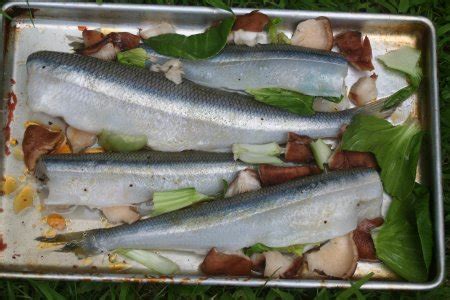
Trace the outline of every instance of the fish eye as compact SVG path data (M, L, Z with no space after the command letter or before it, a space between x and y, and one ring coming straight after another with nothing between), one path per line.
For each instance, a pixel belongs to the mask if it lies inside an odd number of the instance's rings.
M47 66L42 66L42 69L45 69L46 67Z

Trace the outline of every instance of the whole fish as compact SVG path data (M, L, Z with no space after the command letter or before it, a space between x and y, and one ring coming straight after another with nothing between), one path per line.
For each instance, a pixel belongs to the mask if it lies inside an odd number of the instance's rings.
M65 154L43 156L38 163L35 172L37 178L45 182L49 194L45 201L46 205L81 205L99 208L103 207L136 204L151 200L154 192L193 187L199 192L211 196L216 195L224 189L223 180L230 182L239 171L248 167L243 163L235 162L231 153L185 152L172 153L149 151L132 153Z
M335 52L312 49L289 45L268 44L251 47L239 45L227 45L222 52L211 58L204 60L182 60L184 77L194 82L205 86L229 90L245 91L249 89L255 89L271 87L278 87L292 90L314 96L327 96L338 97L342 95L344 83L348 70L347 60L341 55ZM142 46L150 56L152 63L162 64L170 58L164 56L157 53L148 46Z
M28 104L33 111L61 117L72 127L92 133L98 133L104 130L131 135L146 135L148 139L148 146L155 150L175 152L185 150L229 151L233 143L247 143L260 144L273 142L286 143L286 132L294 132L314 138L336 136L341 126L350 122L353 116L359 113L376 114L384 117L391 114L392 110L381 112L384 101L375 102L366 106L335 113L317 113L312 116L299 116L290 112L260 103L248 96L200 86L189 81L176 85L166 79L160 74L143 69L72 54L43 51L30 55L27 60L28 78Z
M38 237L37 241L67 243L60 251L73 251L81 255L91 255L119 248L142 249L169 249L198 251L209 250L212 246L224 250L236 250L259 243L277 247L299 244L320 242L343 235L355 229L360 220L380 217L383 191L378 172L362 168L345 171L339 171L307 177L274 186L264 188L258 191L238 195L228 198L219 199L196 206L139 221L131 225L122 225L117 227L58 235L52 238Z

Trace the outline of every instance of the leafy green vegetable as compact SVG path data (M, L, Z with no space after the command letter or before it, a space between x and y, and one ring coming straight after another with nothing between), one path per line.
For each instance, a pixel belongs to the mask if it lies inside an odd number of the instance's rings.
M328 162L328 160L331 155L331 148L320 139L317 140L312 142L311 142L310 146L314 156L316 163L319 167L320 169L324 170L324 164Z
M412 194L405 198L397 198L391 203L385 223L381 228L374 240L377 256L382 261L390 268L405 279L415 282L422 282L427 281L429 265L431 261L432 245L432 232L430 215L429 210L429 196L426 188L416 183Z
M375 156L378 163L381 169L381 178L386 192L392 196L396 197L405 198L410 194L414 186L416 171L422 138L423 134L417 121L413 120L407 120L404 125L394 126L387 121L373 116L365 115L358 115L353 118L351 123L347 128L343 136L342 145L343 150L357 151L362 152L372 152Z
M124 51L117 53L117 58L119 63L127 65L131 65L139 67L144 68L147 60L149 58L146 51L142 48L136 48L130 50Z
M421 51L411 47L405 46L398 49L377 57L381 61L388 67L405 73L414 78L421 74L421 70L418 64L421 55Z
M250 256L254 254L255 253L260 253L270 251L278 251L286 253L291 253L300 256L303 254L303 250L305 245L297 244L299 245L292 245L284 247L270 247L265 245L261 243L257 243L248 248L244 248L244 254L248 256Z
M169 275L179 272L179 267L177 264L163 256L157 254L153 252L144 250L120 249L115 250L115 252L120 255L137 262L143 265L149 269L154 271L160 274Z
M344 96L342 95L339 97L323 96L319 97L325 100L335 103L339 103L343 100Z
M385 110L395 107L400 104L411 96L416 92L417 88L417 87L413 85L410 85L406 87L401 89L393 94L387 97L382 109Z
M221 0L205 0L206 3L214 7L222 9L227 11L233 14L234 14L230 7L227 5Z
M416 92L420 84L422 77L422 71L419 65L419 62L421 54L420 50L410 47L404 46L397 50L391 51L384 55L376 57L381 61L389 68L399 71L406 74L410 83L410 85L389 96L383 107L383 110L389 109L398 105L407 99Z
M432 258L433 238L433 231L431 221L429 205L429 201L430 197L428 189L424 186L416 183L415 187L412 194L414 205L415 214L418 231L421 244L422 250L425 266L428 273Z
M232 151L234 155L234 159L237 160L238 159L245 162L253 164L269 163L272 164L281 164L284 162L277 157L275 157L283 153L283 149L276 143L270 143L266 144L233 144Z
M154 192L152 201L153 203L153 208L151 216L155 216L180 209L191 205L195 203L212 199L212 198L206 195L197 192L195 188L182 188L184 189L173 190L161 192Z
M250 89L246 92L254 96L256 100L272 106L284 109L296 114L301 115L312 115L315 113L313 107L314 96L305 95L294 91L281 88L263 88L261 89Z
M351 283L351 287L341 292L337 295L336 300L342 300L353 299L351 298L353 295L357 296L357 299L361 299L359 298L363 296L362 295L359 290L363 284L364 284L371 279L374 274L374 273L371 272L363 277L357 281L353 283Z
M235 20L235 17L225 18L218 26L209 28L203 33L187 36L173 33L161 35L149 38L143 41L158 53L164 55L179 58L192 59L190 60L206 59L219 53L223 49L226 44L228 35L231 30Z
M282 32L278 32L278 25L282 22L281 18L277 17L276 18L270 19L270 20L267 26L267 30L270 43L277 44L290 44L291 42L289 38L283 33Z
M135 136L120 134L103 130L99 136L98 142L105 150L115 152L131 152L139 150L143 148L147 145L147 136Z

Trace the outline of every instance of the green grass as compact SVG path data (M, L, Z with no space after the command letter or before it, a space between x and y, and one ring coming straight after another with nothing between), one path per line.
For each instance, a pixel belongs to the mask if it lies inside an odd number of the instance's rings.
M181 286L157 284L138 284L124 283L120 284L106 283L21 280L0 280L0 299L117 299L121 300L134 299L242 299L280 299L284 300L297 299L346 299L340 290L289 289L245 288L194 286ZM331 11L354 12L371 12L420 15L430 18L436 26L438 35L439 78L441 113L444 187L445 198L446 234L447 254L450 250L450 184L450 33L450 0L380 0L376 1L352 0L347 1L335 0L290 0L270 1L266 0L256 1L233 0L225 1L229 6L238 7L248 7ZM387 292L363 291L357 295L352 295L350 299L450 299L450 283L448 279L440 288L426 292ZM132 0L128 1L107 1L116 2L157 4L204 5L204 1L188 0L163 0L147 1ZM447 255L447 269L450 261Z

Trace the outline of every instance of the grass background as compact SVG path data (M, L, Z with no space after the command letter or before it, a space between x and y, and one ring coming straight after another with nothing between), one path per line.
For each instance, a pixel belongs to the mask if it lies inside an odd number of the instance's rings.
M246 288L191 286L181 286L157 284L142 284L124 283L120 284L106 283L21 280L0 280L0 299L116 299L120 300L137 299L245 299L280 299L284 300L297 299L424 299L450 299L450 282L448 276L446 282L440 287L429 292L361 291L349 296L337 290ZM448 254L450 247L450 184L450 31L450 0L444 0L346 0L283 0L275 1L263 0L257 1L235 0L224 0L230 7L270 8L350 12L363 12L420 15L427 17L433 21L436 27L438 37L439 79L441 110L444 191L445 197L446 235L446 249ZM205 1L197 0L140 0L116 1L106 1L107 2L147 4L158 4L206 6ZM447 255L447 271L450 262ZM6 1L0 0L0 4Z

